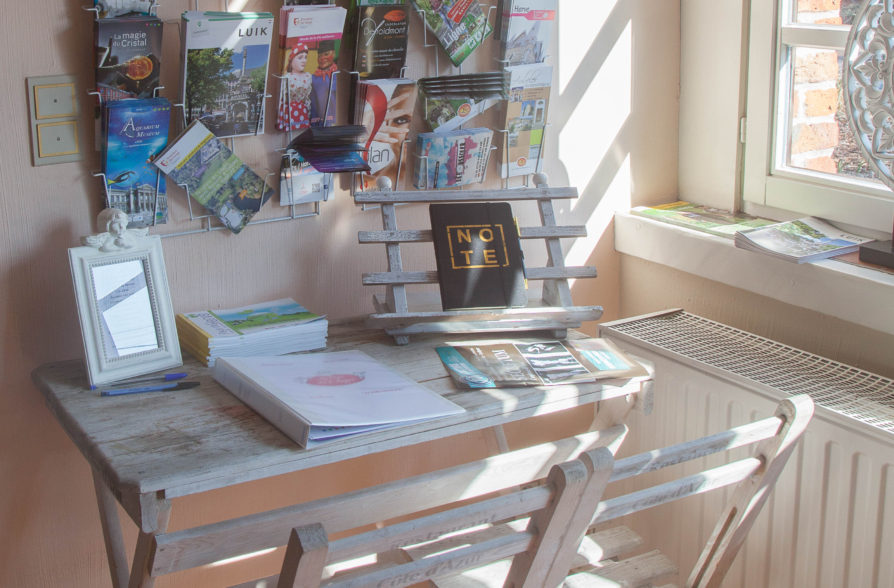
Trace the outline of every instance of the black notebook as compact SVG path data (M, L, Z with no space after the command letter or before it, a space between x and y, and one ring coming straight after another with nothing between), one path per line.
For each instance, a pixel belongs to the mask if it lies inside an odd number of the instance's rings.
M502 308L526 306L524 265L517 227L509 203L481 203L432 204L429 208L443 310L476 308Z

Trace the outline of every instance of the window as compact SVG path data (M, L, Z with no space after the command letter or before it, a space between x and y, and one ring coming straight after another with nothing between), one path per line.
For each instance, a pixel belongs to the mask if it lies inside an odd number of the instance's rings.
M814 215L849 225L890 233L894 216L894 193L878 180L859 150L846 118L840 84L846 40L863 0L754 0L751 5L748 59L748 91L746 108L743 195L746 210L761 212L761 206L789 211L796 215Z

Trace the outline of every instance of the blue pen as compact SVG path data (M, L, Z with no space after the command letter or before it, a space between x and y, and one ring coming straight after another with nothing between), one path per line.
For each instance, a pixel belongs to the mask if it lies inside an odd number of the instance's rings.
M125 385L138 384L148 382L168 382L181 379L187 377L187 372L177 372L175 373L170 373L142 378L126 380L118 382L116 383L120 385ZM94 385L91 385L90 389L97 389L98 387Z
M107 389L101 391L99 396L116 396L149 392L171 390L169 391L187 389L197 387L200 383L195 381L187 382L178 382L174 381L168 383L134 387Z

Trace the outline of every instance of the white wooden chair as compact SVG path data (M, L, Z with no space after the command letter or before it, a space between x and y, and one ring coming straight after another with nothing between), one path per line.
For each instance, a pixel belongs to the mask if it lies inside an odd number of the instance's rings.
M616 425L605 429L496 455L485 459L352 492L200 526L160 534L153 538L147 557L148 567L140 572L145 576L144 586L161 576L268 549L286 545L292 529L322 522L330 535L365 530L381 522L407 516L455 502L474 500L493 493L499 493L545 478L552 466L577 458L582 452L610 446L609 456L622 442L628 430L625 425ZM497 498L495 502L481 505L473 518L477 523L492 522L546 506L552 494L542 488L536 488L522 495L524 507L513 506L510 499ZM341 543L330 550L330 558L356 551L342 546L358 540L352 539L347 543ZM276 585L276 576L244 584L253 588ZM590 477L581 475L579 464L568 473L576 484ZM582 517L581 535L586 527L586 517ZM564 476L565 468L554 476ZM563 501L576 500L576 495Z
M381 486L333 498L328 507L337 511L367 508L374 513L385 498L391 516L402 510L401 518L376 529L333 540L327 519L293 528L277 586L344 588L366 586L408 586L431 580L439 586L479 588L490 585L545 587L550 586L650 586L657 580L677 572L675 564L657 550L627 557L626 552L642 543L636 535L624 527L604 529L604 523L661 504L736 484L735 490L686 585L699 588L719 585L813 413L813 402L805 395L781 401L775 416L700 439L614 461L611 452L604 448L591 450L570 461L555 466L539 485L524 484L474 501L455 504L458 497L454 467L390 485L384 496ZM751 456L611 499L599 500L607 484L735 448L754 445ZM412 512L417 501L406 498L422 490L451 507L409 518L402 516ZM493 490L494 471L481 470L484 490ZM373 556L372 563L352 565L344 562L362 555ZM250 583L244 586L274 585L271 577L268 584ZM472 496L467 487L461 497Z

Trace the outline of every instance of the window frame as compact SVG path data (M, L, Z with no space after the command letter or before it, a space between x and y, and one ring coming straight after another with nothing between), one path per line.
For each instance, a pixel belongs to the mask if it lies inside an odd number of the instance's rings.
M894 215L894 193L882 184L873 185L868 182L848 179L835 179L830 175L806 170L776 169L776 153L783 153L787 133L786 108L780 108L783 95L788 96L788 88L781 85L789 74L788 65L782 61L788 45L844 50L850 27L831 25L783 24L783 14L793 0L753 0L750 7L749 24L747 81L742 188L742 206L745 211L767 215L767 208L778 211L777 216L817 216L841 224L891 234Z

